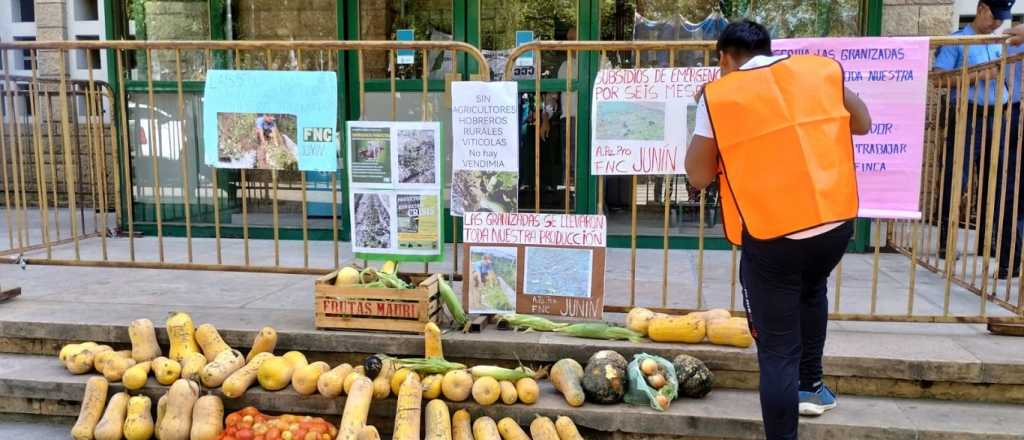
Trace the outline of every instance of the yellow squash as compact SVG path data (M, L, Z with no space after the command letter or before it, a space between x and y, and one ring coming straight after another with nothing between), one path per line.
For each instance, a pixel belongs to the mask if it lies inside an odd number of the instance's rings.
M656 317L651 320L648 329L648 335L651 340L658 342L666 342L699 343L703 341L706 335L706 324L702 316L696 316L688 315L686 316L678 316Z

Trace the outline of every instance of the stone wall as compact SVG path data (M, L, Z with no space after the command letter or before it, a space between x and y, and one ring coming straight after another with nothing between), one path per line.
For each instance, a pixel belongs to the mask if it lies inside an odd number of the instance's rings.
M957 22L954 6L954 0L884 0L882 30L882 36L916 36L947 35L955 29Z
M210 40L209 7L205 1L167 1L149 0L144 2L145 16L145 32L147 40ZM176 54L172 51L155 51L152 62L154 79L176 80ZM205 54L200 51L182 51L181 56L182 79L187 80L202 79Z
M336 4L336 0L236 0L232 16L234 23L234 40L336 40L338 35ZM273 70L292 70L301 63L303 70L325 70L329 68L331 54L327 51L304 51L301 55L295 51L272 51L268 65L266 51L241 54L242 61L245 68L258 67Z
M37 34L36 39L40 41L53 40L68 40L66 16L66 0L36 0L36 9L35 13ZM59 56L57 52L51 51L38 51L38 72L41 77L50 78L59 77Z

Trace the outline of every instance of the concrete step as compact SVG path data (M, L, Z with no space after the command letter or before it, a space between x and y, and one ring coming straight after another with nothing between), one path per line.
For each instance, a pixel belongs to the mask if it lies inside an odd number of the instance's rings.
M716 390L703 400L677 400L668 412L660 413L645 407L629 406L624 404L607 406L587 404L579 408L569 408L548 381L542 381L541 399L534 405L498 405L482 407L473 403L451 403L452 409L467 408L474 416L513 417L525 426L537 415L551 416L568 415L579 425L596 433L618 433L615 438L709 438L747 439L762 437L758 398L755 392L734 390ZM1019 424L1020 406L1015 405L840 396L840 408L820 418L801 420L801 438L814 439L1024 439L1024 425ZM50 356L0 354L0 401L5 403L1 408L10 408L15 401L32 401L37 403L20 411L43 415L71 416L76 414L88 375L72 376ZM299 396L289 389L277 392L267 392L255 387L238 400L225 399L225 406L230 410L252 405L266 412L285 412L325 416L336 423L345 398L328 399L322 396ZM394 418L394 398L374 403L371 410L375 420L386 421ZM155 399L167 390L152 379L141 392ZM120 384L112 384L111 393L122 390ZM47 405L48 402L64 402L64 405ZM611 438L595 434L592 438Z
M0 415L0 438L9 439L60 439L67 438L71 428L75 422L75 418L69 417L6 413Z
M944 329L960 329L951 333L927 332L897 324L857 330L835 328L852 324L839 322L830 333L824 361L828 383L841 394L1012 403L1024 403L1024 339L973 333L973 327L948 325ZM257 330L269 324L279 332L278 350L300 350L312 357L330 362L361 360L364 354L381 352L399 356L422 356L422 338L416 335L316 330L311 311L288 309L258 309L200 306L157 306L145 304L89 304L88 308L65 301L34 300L21 298L0 306L0 352L55 355L64 342L89 340L126 348L129 343L127 325L132 319L149 318L158 326L158 337L166 347L166 335L161 326L171 310L189 311L195 322L215 324L228 344L244 349L250 345ZM758 387L756 351L704 344L694 345L585 340L552 333L497 331L493 326L480 333L449 332L444 335L446 357L478 363L550 363L569 356L583 362L600 349L613 349L630 358L633 353L650 352L670 358L683 352L701 358L716 374L719 387L750 390Z

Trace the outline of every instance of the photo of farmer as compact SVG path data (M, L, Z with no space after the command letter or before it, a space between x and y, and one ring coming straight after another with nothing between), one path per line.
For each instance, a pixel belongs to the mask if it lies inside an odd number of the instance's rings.
M297 147L294 141L297 131L297 116L289 114L249 113L228 113L222 112L217 114L218 150L218 167L237 169L270 169L283 170L296 169L298 165Z
M516 296L517 249L510 247L470 247L469 310L473 313L488 313L509 312L515 310Z

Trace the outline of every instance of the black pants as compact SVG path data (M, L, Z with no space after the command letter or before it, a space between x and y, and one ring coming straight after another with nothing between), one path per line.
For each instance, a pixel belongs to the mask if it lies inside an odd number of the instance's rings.
M992 247L996 244L998 234L1003 235L997 255L994 249L990 254L999 258L999 272L1009 272L1010 255L1014 254L1015 266L1020 262L1020 254L1024 237L1024 199L1018 202L1017 218L1013 218L1013 202L1015 194L1022 191L1022 179L1017 174L1017 145L1019 137L1020 102L1005 108L1010 112L1010 130L1008 139L1000 139L996 148L992 148L994 107L988 107L988 117L983 119L986 108L979 106L975 111L974 104L969 105L966 123L962 161L961 195L971 190L967 187L970 168L970 159L973 150L974 172L973 184L980 185L980 191L973 193L972 203L982 202L982 217L978 222L978 242L975 251L979 254L983 253L984 238L987 232L987 216L988 184L991 154L994 150L1000 156L996 171L994 223L999 222L999 211L1003 208L1003 222L998 224L999 230L992 233ZM947 123L946 156L944 167L943 192L940 209L941 226L939 247L945 250L950 222L957 219L949 219L955 155L955 107L951 107ZM1002 168L1007 168L1006 189L1004 194ZM1011 235L1016 227L1017 243L1011 243ZM961 205L961 217L968 207ZM978 121L971 119L976 110ZM989 153L982 158L982 152ZM1001 132L1005 133L1005 125Z
M780 239L759 242L744 233L740 272L741 281L751 317L752 328L757 342L760 377L760 398L767 439L797 439L798 411L798 392L800 388L809 389L822 380L822 356L826 335L828 310L827 283L829 275L840 261L853 234L853 224L848 222L824 234L802 240Z

